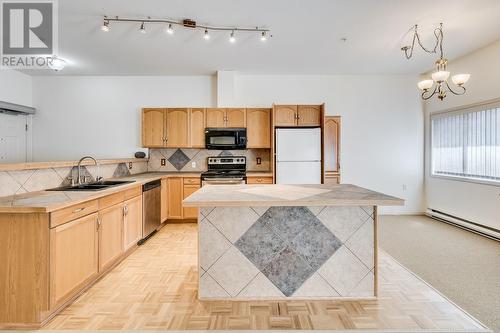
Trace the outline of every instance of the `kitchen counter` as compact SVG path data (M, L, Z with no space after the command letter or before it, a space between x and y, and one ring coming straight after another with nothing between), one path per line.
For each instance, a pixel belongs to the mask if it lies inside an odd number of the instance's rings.
M112 179L112 180L131 181L135 182L117 186L111 187L107 189L99 191L46 191L30 192L12 196L0 197L0 213L18 213L41 212L51 212L76 204L87 201L96 199L134 187L152 181L167 177L199 177L201 173L185 172L150 172Z
M184 206L199 207L199 298L205 300L268 300L376 298L377 294L377 205L403 205L404 200L352 185L222 185L218 186L205 186L185 199Z

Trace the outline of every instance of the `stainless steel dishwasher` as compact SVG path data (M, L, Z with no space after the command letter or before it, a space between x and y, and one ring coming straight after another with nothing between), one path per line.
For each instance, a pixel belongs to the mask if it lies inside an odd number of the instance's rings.
M161 225L161 180L157 180L155 181L149 182L143 185L142 189L143 191L143 238L138 242L138 246L142 244L154 234Z

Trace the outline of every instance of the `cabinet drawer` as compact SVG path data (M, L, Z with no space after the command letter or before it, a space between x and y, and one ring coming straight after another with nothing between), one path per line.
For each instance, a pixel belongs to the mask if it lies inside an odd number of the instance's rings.
M121 192L120 192L106 196L102 198L98 199L99 209L100 210L120 203L124 201L125 199L125 191Z
M142 194L142 186L137 186L135 187L124 191L124 199L127 200L128 200L137 196L143 195Z
M273 178L271 177L247 177L247 184L273 184Z
M98 209L98 200L93 200L78 204L50 213L50 227L53 228L65 223L87 215L96 212Z
M183 182L184 184L193 185L200 185L201 183L200 178L194 177L190 177L188 178L183 178Z

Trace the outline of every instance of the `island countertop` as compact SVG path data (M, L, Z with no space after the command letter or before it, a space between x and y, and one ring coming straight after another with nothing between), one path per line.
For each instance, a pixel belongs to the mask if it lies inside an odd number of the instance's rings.
M273 185L226 185L204 186L199 190L192 194L182 202L185 207L237 206L360 206L364 205L379 206L397 206L404 205L404 200L391 196L349 184L329 185L290 185L277 184Z

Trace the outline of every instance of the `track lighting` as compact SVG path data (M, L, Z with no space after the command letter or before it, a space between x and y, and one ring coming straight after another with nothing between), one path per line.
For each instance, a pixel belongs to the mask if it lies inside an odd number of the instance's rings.
M235 34L233 30L230 35L229 40L231 43L235 43L236 41Z
M104 19L103 24L101 27L101 30L105 32L108 32L110 29L109 25L109 21L105 20Z
M146 23L142 22L140 27L139 32L143 34L146 34L145 24Z
M261 41L265 42L266 40L267 42L267 34L264 30L261 34L261 38L260 36Z
M167 28L166 31L168 34L173 34L174 32L172 24L170 23Z
M209 40L210 38L210 37L209 33L207 29L205 29L203 37L205 40Z

